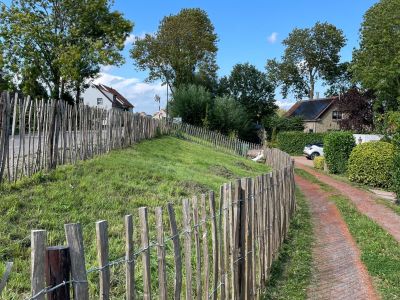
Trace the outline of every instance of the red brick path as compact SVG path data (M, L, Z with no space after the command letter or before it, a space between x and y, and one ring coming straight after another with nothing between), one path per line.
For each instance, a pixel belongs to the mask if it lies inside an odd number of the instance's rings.
M308 294L308 299L378 299L372 285L372 281L360 259L360 253L345 223L335 205L327 199L329 195L318 186L296 175L296 183L310 202L311 212L314 226L315 242L313 249L313 275Z
M376 202L373 194L350 185L344 182L335 179L330 176L321 173L300 163L296 163L296 167L303 169L313 175L322 182L331 186L339 191L343 195L350 199L356 206L360 212L366 215L377 223L389 233L398 241L400 242L400 216L390 209Z

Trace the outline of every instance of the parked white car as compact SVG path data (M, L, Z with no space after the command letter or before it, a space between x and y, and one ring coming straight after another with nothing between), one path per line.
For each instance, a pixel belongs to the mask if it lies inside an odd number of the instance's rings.
M315 157L318 156L323 156L324 154L323 149L323 145L322 143L318 143L316 144L306 145L303 151L304 155L309 159L314 160Z

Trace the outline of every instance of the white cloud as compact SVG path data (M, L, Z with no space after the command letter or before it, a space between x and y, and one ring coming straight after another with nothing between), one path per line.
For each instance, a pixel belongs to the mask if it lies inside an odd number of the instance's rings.
M293 106L293 103L294 105L296 101L290 100L276 100L276 103L279 107L284 109L287 110Z
M98 78L94 82L103 84L111 87L117 90L125 97L135 106L134 111L137 112L141 112L143 111L147 113L152 114L158 110L158 104L153 100L156 94L160 96L161 100L161 108L166 107L166 86L162 86L160 82L150 83L144 82L137 78L127 78L113 75L108 73L102 72Z
M269 43L274 44L277 40L278 34L277 32L273 32L267 39Z
M127 46L128 46L132 45L135 40L136 36L134 34L130 34L126 39L124 43L125 48Z

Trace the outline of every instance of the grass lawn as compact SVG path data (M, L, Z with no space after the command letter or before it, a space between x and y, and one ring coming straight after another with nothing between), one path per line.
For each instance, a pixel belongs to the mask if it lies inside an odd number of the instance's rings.
M174 202L211 190L218 191L221 184L239 177L247 177L259 175L268 171L267 167L238 156L221 153L210 148L171 137L162 138L143 142L128 149L113 151L106 155L71 166L64 166L48 174L39 174L13 185L3 186L0 191L0 212L2 216L0 220L0 262L11 260L15 262L11 278L2 296L3 299L19 299L29 295L30 283L30 242L29 235L31 229L47 229L49 234L48 245L65 244L64 223L80 222L83 226L87 268L97 266L95 242L95 221L104 219L109 221L109 233L110 261L124 256L124 240L123 217L127 214L133 214L137 225L137 208L143 206L153 207L163 206L170 201ZM112 268L112 294L115 299L123 299L121 295L124 288L124 265ZM98 273L89 276L92 291L96 290ZM150 209L149 214L150 228L154 228L154 213ZM138 270L138 289L141 290L141 274ZM156 273L157 260L152 258L152 267ZM169 278L172 287L174 279ZM151 241L155 239L152 231ZM155 250L151 255L156 257ZM164 229L169 232L169 226ZM136 249L140 247L136 242ZM158 283L154 280L155 287Z
M296 189L297 212L291 223L287 239L279 253L278 259L273 263L270 277L264 299L268 300L277 299L307 299L307 288L310 282L312 267L312 252L313 232L311 218L308 203L304 196L299 189Z
M358 211L352 202L347 198L343 196L336 190L332 190L335 194L329 197L337 206L361 252L361 258L369 273L373 278L378 291L383 299L400 299L400 244L389 234L376 223ZM327 187L313 176L305 171L297 170L297 174L309 180L310 176L313 177L312 182L319 184L322 188Z

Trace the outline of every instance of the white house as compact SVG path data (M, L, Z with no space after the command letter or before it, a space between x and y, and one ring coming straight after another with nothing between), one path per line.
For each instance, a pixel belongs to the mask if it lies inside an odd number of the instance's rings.
M110 87L101 84L95 85L97 84L91 84L82 94L81 98L82 98L84 104L93 107L97 107L107 109L115 108L127 111L132 111L134 107L128 100L117 91Z
M166 118L167 116L166 110L162 109L161 110L155 113L154 112L153 119L157 119L160 120Z

